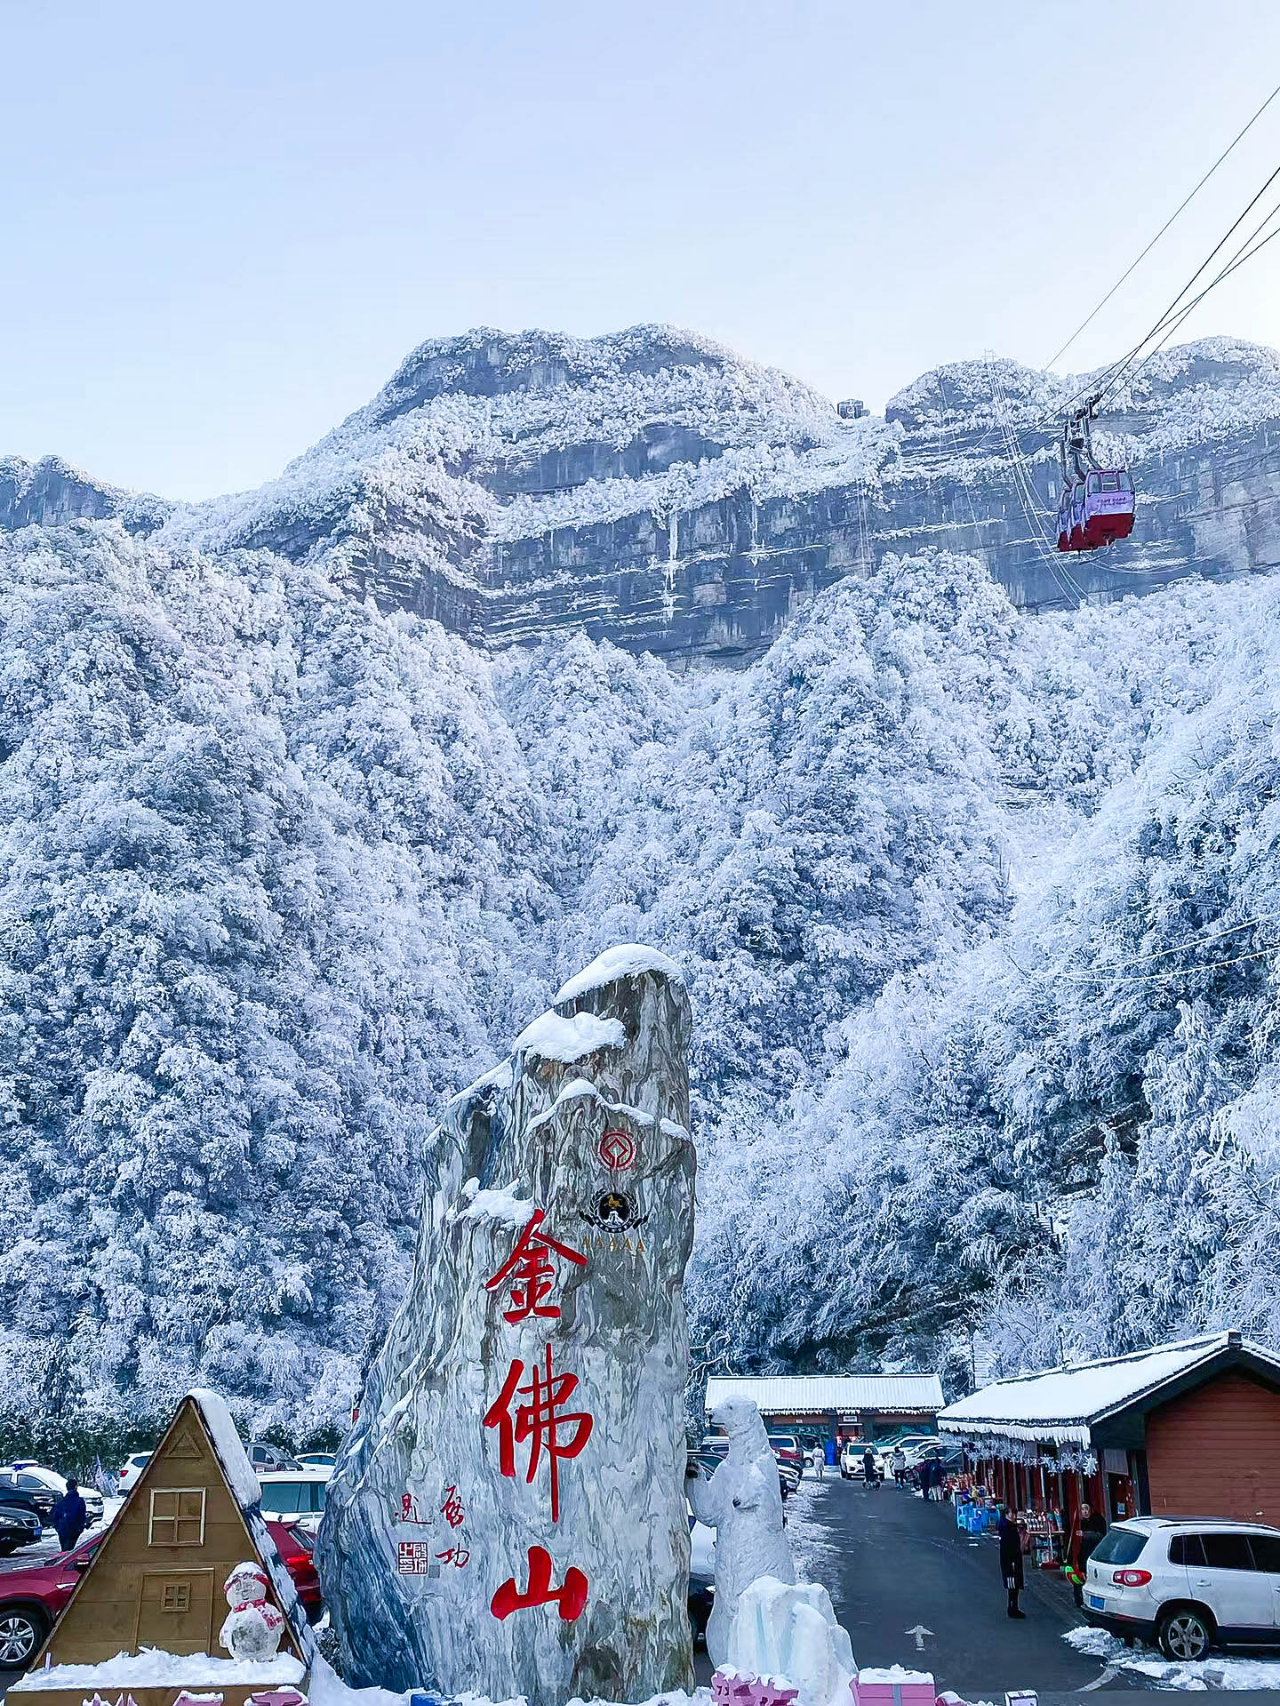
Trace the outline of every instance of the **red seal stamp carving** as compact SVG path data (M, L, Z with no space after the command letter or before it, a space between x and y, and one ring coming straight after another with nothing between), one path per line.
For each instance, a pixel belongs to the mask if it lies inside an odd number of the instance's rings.
M611 1171L619 1172L633 1169L636 1159L636 1150L633 1138L624 1130L612 1129L605 1132L599 1142L598 1153L601 1160Z

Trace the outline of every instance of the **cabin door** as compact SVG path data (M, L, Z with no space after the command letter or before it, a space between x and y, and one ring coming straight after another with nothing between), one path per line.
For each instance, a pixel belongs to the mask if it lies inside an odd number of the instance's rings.
M211 1570L175 1569L145 1573L142 1577L134 1649L148 1646L176 1654L217 1653L214 1643L214 1616L215 1572Z

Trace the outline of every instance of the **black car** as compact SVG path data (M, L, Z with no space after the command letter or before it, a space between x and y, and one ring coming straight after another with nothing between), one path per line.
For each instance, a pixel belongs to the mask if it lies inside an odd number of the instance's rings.
M6 1468L0 1470L0 1500L7 1505L23 1505L35 1510L45 1525L51 1522L53 1508L59 1496L55 1490L37 1477L21 1469Z
M694 1645L705 1645L707 1624L714 1605L715 1584L713 1576L693 1567L690 1573L688 1595L688 1611Z
M22 1501L19 1493L0 1493L0 1556L6 1556L20 1548L40 1541L43 1526L40 1514L29 1501Z

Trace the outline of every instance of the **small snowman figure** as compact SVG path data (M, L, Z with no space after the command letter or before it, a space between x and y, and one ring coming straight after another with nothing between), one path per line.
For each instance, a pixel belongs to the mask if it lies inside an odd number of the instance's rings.
M284 1618L280 1610L268 1601L268 1579L262 1566L252 1561L237 1564L223 1586L230 1609L220 1631L220 1643L237 1660L265 1660L276 1656L283 1632Z

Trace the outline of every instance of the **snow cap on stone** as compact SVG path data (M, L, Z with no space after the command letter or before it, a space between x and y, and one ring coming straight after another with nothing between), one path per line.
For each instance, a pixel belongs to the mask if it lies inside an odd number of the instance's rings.
M536 1019L516 1037L513 1049L568 1064L600 1049L622 1047L626 1041L626 1031L621 1021L615 1018L603 1018L586 1011L564 1016L549 1010Z
M674 960L655 948L638 944L620 944L604 951L584 969L562 986L552 1004L558 1006L621 978L655 972L682 986L685 980L681 970Z

